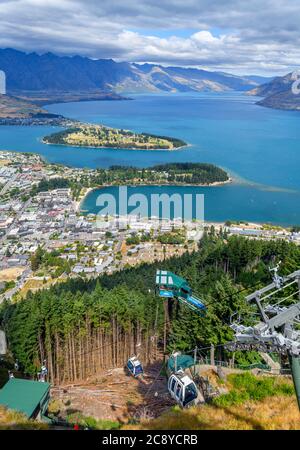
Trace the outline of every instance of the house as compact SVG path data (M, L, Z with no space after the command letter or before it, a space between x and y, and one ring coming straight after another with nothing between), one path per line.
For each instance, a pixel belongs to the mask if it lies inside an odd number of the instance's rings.
M73 269L72 270L73 273L80 273L84 271L84 266L80 265L75 265Z
M47 419L45 416L50 398L50 384L46 382L40 382L15 378L11 378L0 391L0 405L8 408L9 409L18 411L24 414L29 418L38 420Z

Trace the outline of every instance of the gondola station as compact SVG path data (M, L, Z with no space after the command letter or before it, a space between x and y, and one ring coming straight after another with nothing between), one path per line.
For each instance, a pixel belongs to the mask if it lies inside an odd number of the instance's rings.
M24 379L22 379L11 377L0 391L0 405L12 410L20 412L24 414L30 419L48 421L49 419L45 416L47 411L50 398L50 384L46 382L41 382Z

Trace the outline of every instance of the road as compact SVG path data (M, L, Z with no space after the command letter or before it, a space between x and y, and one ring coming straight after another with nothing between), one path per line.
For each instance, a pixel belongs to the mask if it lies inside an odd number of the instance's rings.
M16 283L15 287L7 291L3 294L0 297L0 304L5 300L10 300L25 284L29 277L30 278L31 277L33 272L32 272L31 268L27 267L20 277L20 279L16 281Z
M10 187L14 182L16 179L18 175L18 173L14 174L12 178L6 183L0 192L0 196L5 194Z

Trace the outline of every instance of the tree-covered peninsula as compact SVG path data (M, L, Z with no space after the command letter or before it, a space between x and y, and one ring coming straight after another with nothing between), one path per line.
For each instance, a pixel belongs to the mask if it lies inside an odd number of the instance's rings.
M78 126L74 127L43 137L43 143L50 144L72 146L99 148L119 148L147 150L161 149L172 150L186 145L186 143L179 139L170 137L160 136L144 133L137 133L127 130L110 128L100 125L81 124Z
M61 174L54 178L48 180L42 179L38 185L33 186L31 193L33 197L37 192L46 191L62 188L70 188L74 198L78 198L82 188L86 188L93 189L101 186L140 185L176 185L205 186L220 185L225 183L229 183L231 179L226 171L212 164L206 163L169 163L154 166L147 168L140 168L129 166L112 166L109 168L98 168L92 171L88 170L82 171L79 177L76 171L73 175L65 177Z

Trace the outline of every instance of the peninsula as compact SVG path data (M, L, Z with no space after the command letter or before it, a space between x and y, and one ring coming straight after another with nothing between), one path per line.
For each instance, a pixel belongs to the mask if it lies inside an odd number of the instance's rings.
M80 124L78 126L69 128L53 134L44 137L42 142L46 144L99 148L117 148L126 149L149 150L172 150L187 145L185 142L179 139L165 136L158 136L146 133L137 133L127 130L110 128L102 125Z
M0 125L11 125L34 126L38 125L49 126L59 126L67 128L76 126L81 123L58 114L51 113L42 106L53 103L59 103L87 101L116 100L128 100L130 99L113 93L93 92L34 92L21 91L8 95L0 94Z

